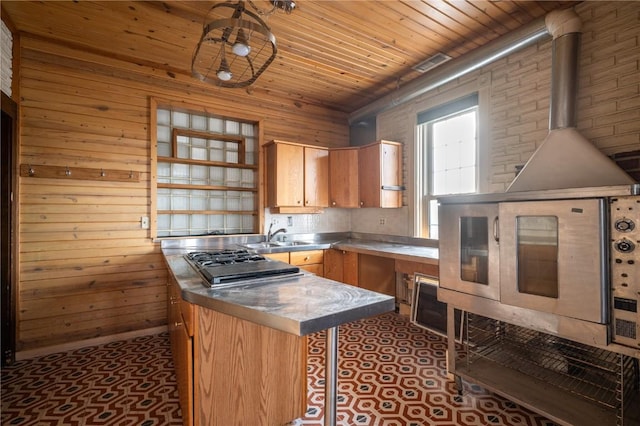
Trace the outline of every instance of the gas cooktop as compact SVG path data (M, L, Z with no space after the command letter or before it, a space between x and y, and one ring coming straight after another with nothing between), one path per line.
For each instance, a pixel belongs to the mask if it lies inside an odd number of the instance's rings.
M236 250L226 249L217 251L206 251L191 252L185 255L186 259L191 262L206 280L205 286L212 287L228 283L235 283L258 278L288 275L299 273L299 268L283 262L266 258L243 249Z

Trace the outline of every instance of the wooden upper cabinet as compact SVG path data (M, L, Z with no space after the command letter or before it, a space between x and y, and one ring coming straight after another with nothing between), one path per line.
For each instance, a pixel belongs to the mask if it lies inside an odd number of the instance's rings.
M351 148L337 148L329 150L329 183L330 207L359 207L358 162L358 156L359 148L355 147Z
M329 152L327 148L309 147L304 147L304 206L311 206L327 207L329 204L329 192L328 187L329 183Z
M381 141L361 147L358 153L360 192L360 207L396 208L402 206L402 143L387 141Z
M267 176L266 180L267 184L267 206L273 208L279 208L280 212L302 212L328 206L328 148L316 147L279 141L272 141L265 145Z

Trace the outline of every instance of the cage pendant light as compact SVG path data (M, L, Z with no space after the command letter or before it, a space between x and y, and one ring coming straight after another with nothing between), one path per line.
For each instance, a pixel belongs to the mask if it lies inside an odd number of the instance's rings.
M275 37L266 24L257 14L245 8L245 2L241 1L237 3L220 3L213 6L207 14L200 39L194 51L192 59L192 75L201 80L221 87L234 88L240 88L249 86L263 73L276 57L277 50Z

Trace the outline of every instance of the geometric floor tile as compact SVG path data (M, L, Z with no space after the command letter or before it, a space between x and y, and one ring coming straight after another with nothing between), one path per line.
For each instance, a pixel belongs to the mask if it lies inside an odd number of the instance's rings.
M145 336L41 357L17 362L13 365L2 369L1 382L2 394L0 421L1 425L123 425L149 426L182 425L182 418L179 406L172 358L167 333Z
M463 392L460 396L445 373L446 340L411 324L406 317L391 313L340 326L339 332L337 424L341 426L487 426L553 426L552 422L478 386L465 383ZM168 334L162 333L20 361L2 370L0 425L65 425L169 426L182 424ZM292 421L297 426L323 426L325 332L309 335L308 374L308 407L305 417Z
M412 426L494 425L499 426L523 425L550 426L554 423L510 401L490 393L478 386L465 383L462 395L458 394L453 381L448 379L446 373L446 339L411 324L407 317L392 313L350 323L339 327L338 360L337 424L347 426L361 425ZM298 425L323 426L325 333L321 332L310 336L308 360L309 392L308 407L306 416L291 423Z

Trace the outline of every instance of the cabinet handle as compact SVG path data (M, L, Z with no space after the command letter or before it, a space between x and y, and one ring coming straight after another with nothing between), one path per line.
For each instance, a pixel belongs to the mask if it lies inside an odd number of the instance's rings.
M299 200L297 200L297 204L301 204L301 201Z
M184 324L181 322L176 321L174 324L175 327L178 328L176 327L180 327Z
M381 188L381 190L400 191L404 191L406 189L404 185L382 185Z
M336 204L336 202L334 201L332 201L332 205L335 206Z
M178 301L175 297L171 297L170 300L170 304L173 304L171 305L178 303Z
M362 200L360 203L360 206L364 206L364 202Z
M308 256L307 256L303 259L306 261L307 261L311 258Z

